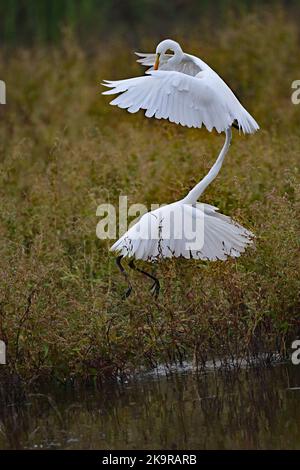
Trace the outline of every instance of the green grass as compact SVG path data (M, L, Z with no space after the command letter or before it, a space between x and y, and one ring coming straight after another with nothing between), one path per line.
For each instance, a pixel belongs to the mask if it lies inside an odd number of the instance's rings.
M224 137L204 130L191 130L165 122L146 119L142 114L132 115L108 105L108 99L100 94L99 81L104 78L123 78L143 73L131 54L131 47L121 43L111 42L88 53L79 46L72 35L66 34L61 45L54 47L39 46L29 49L18 47L13 53L0 55L0 62L7 88L7 106L0 106L0 194L1 200L0 233L1 237L0 338L7 342L8 364L5 370L28 379L51 376L61 379L72 377L84 379L108 377L189 357L194 357L200 365L208 356L246 355L264 350L276 350L285 354L299 330L299 191L300 107L291 104L291 82L299 77L299 44L297 27L279 10L272 15L265 14L242 17L212 37L206 29L201 30L201 37L183 37L184 49L198 54L222 75L261 125L259 134L244 137L234 132L233 143L218 178L204 194L203 201L215 205L253 231L257 237L255 248L236 261L206 263L176 259L156 265L154 269L162 280L162 291L157 303L150 297L145 279L133 274L134 294L127 300L122 302L121 295L126 286L107 250L112 243L96 239L96 207L103 202L117 203L119 195L128 195L130 203L168 203L181 197L208 171L223 144ZM156 40L149 37L140 47L152 50Z

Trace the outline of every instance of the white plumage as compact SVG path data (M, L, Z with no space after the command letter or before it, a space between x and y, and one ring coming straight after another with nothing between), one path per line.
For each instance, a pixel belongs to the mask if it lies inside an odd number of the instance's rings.
M184 126L199 128L203 125L210 131L214 128L219 132L224 131L236 121L240 129L245 133L252 133L259 129L258 124L240 103L234 94L222 79L201 59L183 52L179 44L171 40L165 40L158 45L156 54L147 54L137 53L141 58L137 60L142 64L150 67L145 76L122 80L112 81L105 81L104 85L112 89L102 93L107 95L121 93L110 104L124 108L133 114L141 109L146 110L145 115L149 117L162 118ZM174 50L174 55L166 54L167 49ZM155 69L159 66L159 71Z
M230 257L238 257L252 241L253 234L249 231L226 216L217 212L217 208L210 205L197 203L199 197L214 178L217 176L229 147L231 138L231 131L229 128L226 132L226 141L215 163L209 172L188 194L185 198L147 213L112 246L111 250L123 257L128 257L152 262L161 258L180 257L207 260L224 260Z
M235 222L229 217L219 213L217 208L207 204L197 203L198 199L220 170L231 141L231 126L236 124L245 133L252 133L260 128L251 115L244 108L224 81L204 62L198 58L183 52L179 44L170 40L166 40L157 45L156 54L137 53L141 64L150 67L145 76L115 81L107 81L103 84L111 89L102 94L120 94L111 103L134 113L141 109L145 110L146 117L154 117L158 119L165 119L184 126L200 128L204 125L210 131L214 128L219 132L226 132L226 141L215 163L207 175L183 199L147 213L111 247L111 251L117 253L117 264L128 281L128 288L124 297L130 296L132 287L121 261L123 257L130 257L129 267L139 271L154 281L152 288L157 297L160 287L158 279L134 265L134 259L153 262L162 258L179 257L207 260L225 260L229 257L238 257L252 241L254 235L248 230ZM166 54L169 48L174 54Z
M111 250L124 257L134 258L138 260L155 261L164 258L179 257L214 261L219 260L225 260L229 257L237 257L244 252L247 245L251 244L252 233L226 216L217 212L217 208L207 204L197 204L193 206L179 201L143 215L139 221L131 228L112 246ZM195 233L195 239L187 240L181 236L181 229L187 226L192 227L193 219L197 219L194 226L198 229L198 241ZM178 237L174 237L169 223L167 227L163 224L170 220L170 211L173 211L174 219L178 219ZM204 231L203 235L199 233Z

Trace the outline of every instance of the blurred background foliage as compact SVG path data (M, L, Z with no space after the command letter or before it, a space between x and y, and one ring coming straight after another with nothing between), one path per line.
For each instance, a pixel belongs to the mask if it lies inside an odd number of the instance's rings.
M73 29L84 40L99 38L98 40L116 35L124 34L126 40L136 42L145 36L165 37L166 34L189 33L197 32L203 23L226 26L229 17L253 12L262 7L266 7L270 11L279 6L289 11L292 18L299 19L300 7L299 0L205 0L176 0L170 1L150 0L7 0L0 2L0 39L2 43L11 44L28 44L41 41L45 42L57 42L61 37L62 28L66 26Z

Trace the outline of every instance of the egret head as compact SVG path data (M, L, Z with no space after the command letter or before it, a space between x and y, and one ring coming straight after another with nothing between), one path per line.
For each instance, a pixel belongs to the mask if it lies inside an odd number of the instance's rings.
M157 45L156 52L156 59L154 67L154 70L157 70L159 66L160 56L164 54L169 50L173 52L175 57L180 56L184 53L183 52L179 44L175 41L170 39L167 39L162 41Z

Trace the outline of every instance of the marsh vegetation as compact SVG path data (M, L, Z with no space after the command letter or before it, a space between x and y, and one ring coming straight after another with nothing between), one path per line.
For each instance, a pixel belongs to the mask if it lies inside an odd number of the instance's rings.
M300 107L291 103L291 82L299 78L299 24L279 8L230 18L212 37L204 23L198 33L186 31L176 36L187 51L194 52L214 67L230 85L262 127L256 135L245 137L234 132L232 145L216 184L211 184L202 201L216 206L256 233L255 247L238 260L210 263L179 260L172 260L153 267L162 282L161 296L156 302L150 297L145 279L133 275L134 293L125 303L121 298L125 285L108 250L111 242L98 240L95 234L97 206L105 201L118 205L119 194L128 195L130 203L165 203L181 198L209 169L223 143L223 136L203 130L192 130L161 121L148 120L142 115L132 115L108 105L108 99L100 95L100 80L135 76L142 71L132 54L132 44L111 39L86 49L75 35L66 30L60 43L17 47L0 51L0 62L7 88L7 105L0 107L0 237L0 338L6 342L8 354L6 371L31 380L43 377L53 377L60 381L77 378L89 381L115 377L162 363L168 364L192 357L200 368L208 358L248 357L266 351L288 355L291 340L299 336L299 191ZM153 50L158 38L149 36L135 45L135 50Z

